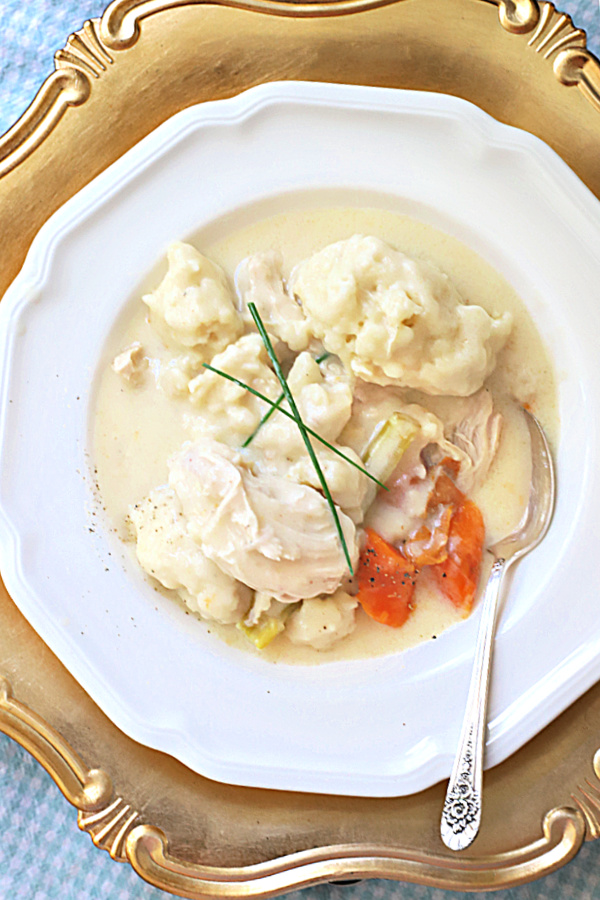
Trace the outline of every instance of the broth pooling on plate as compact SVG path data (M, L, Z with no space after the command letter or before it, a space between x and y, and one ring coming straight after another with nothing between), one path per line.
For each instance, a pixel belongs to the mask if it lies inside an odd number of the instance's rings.
M334 209L291 213L259 222L211 246L171 245L166 275L158 277L116 339L99 388L95 425L96 464L105 506L146 572L188 605L230 643L257 649L268 658L300 662L391 652L433 637L470 612L484 560L483 547L512 530L521 518L529 490L529 444L519 403L528 403L552 435L556 434L555 379L539 336L517 296L500 275L461 243L422 223L381 210ZM327 443L311 440L337 514L337 524L296 422L271 407L222 372L277 403L283 390L251 313L253 303L263 321L305 424Z

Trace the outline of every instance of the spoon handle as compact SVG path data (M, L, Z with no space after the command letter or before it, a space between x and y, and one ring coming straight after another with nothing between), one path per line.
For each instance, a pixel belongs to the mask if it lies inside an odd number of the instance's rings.
M506 562L505 558L498 558L493 564L482 601L482 612L468 697L458 749L448 786L441 821L441 837L447 847L458 852L469 846L478 834L481 818L481 806L483 761L487 720L486 715L491 666L492 648L498 604Z

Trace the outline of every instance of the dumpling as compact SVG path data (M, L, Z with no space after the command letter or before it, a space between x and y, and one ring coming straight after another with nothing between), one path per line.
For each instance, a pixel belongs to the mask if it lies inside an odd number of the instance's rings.
M210 436L234 446L240 446L258 425L262 417L269 409L268 405L240 386L207 369L203 369L188 385L188 394L198 412L188 420L192 435ZM238 379L274 401L278 398L281 392L281 386L274 372L270 367L268 356L260 336L256 333L243 336L212 359L211 365Z
M190 245L180 242L175 242L169 246L167 254L168 264L167 273L157 288L141 298L151 311L153 324L167 342L200 351L206 359L221 350L242 334L243 324L235 308L233 296L224 273L217 265L206 258Z
M245 613L252 601L252 592L243 584L226 574L202 552L199 545L188 534L178 498L172 488L162 487L152 491L146 499L131 508L130 515L136 534L136 554L141 567L166 588L178 591L189 607L203 618L225 624L237 622Z
M355 629L358 600L344 592L341 588L328 598L317 598L305 600L298 609L293 612L287 623L285 633L291 642L298 645L308 645L319 651L327 650L351 633Z
M338 361L330 360L319 365L306 351L297 357L288 376L288 384L305 424L352 460L357 465L362 467L361 459L353 450L337 441L338 436L349 420L352 409L352 392L349 379L345 378ZM251 449L255 468L261 472L280 475L291 481L321 490L319 480L296 423L277 412L262 427L252 442ZM313 438L312 445L334 501L356 524L362 520L362 507L367 488L368 479L361 471L320 442Z
M428 393L467 396L479 389L494 367L497 356L513 325L509 312L495 318L479 306L465 304L447 275L428 263L411 259L376 237L355 235L349 239L332 244L300 263L292 273L291 288L300 301L313 333L329 351L338 355L348 369L367 382L418 389Z

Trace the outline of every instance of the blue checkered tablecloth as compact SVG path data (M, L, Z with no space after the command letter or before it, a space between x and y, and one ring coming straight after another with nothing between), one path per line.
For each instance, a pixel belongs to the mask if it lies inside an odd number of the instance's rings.
M43 769L15 743L0 733L0 900L157 900L168 896L142 882L129 866L112 862L107 854L94 848L88 835L78 830L75 813ZM85 19L100 15L109 0L0 0L0 135L20 116L33 98L44 78L53 70L53 51L64 46L67 36L79 28ZM576 859L560 871L530 885L495 893L496 900L600 900L600 841L585 845ZM450 892L375 879L350 886L322 886L288 894L286 900L370 900L452 900L456 898L482 898L490 895ZM600 13L597 0L555 0L557 7L571 14L576 23L587 30L590 49L600 53Z

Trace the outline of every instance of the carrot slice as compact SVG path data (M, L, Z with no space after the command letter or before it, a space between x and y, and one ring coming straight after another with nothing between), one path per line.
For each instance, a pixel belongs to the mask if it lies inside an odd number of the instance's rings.
M405 623L414 607L413 597L418 571L399 551L371 529L366 528L367 542L360 557L357 575L359 590L357 599L367 614L376 621L394 627L400 627Z
M440 505L457 507L464 501L465 496L456 486L453 479L449 477L447 473L442 470L437 475L434 487L428 499L426 511L430 512Z
M479 580L483 553L485 533L483 518L479 509L471 500L465 500L457 509L451 521L447 548L449 557L443 562L431 567L431 571L441 592L459 609L468 615L472 607Z

